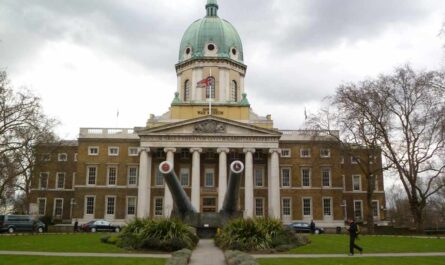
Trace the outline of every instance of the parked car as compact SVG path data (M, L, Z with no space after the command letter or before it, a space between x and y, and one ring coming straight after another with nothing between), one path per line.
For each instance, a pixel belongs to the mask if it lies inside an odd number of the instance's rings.
M120 226L114 225L107 221L103 220L93 220L89 222L82 225L81 227L82 231L89 232L120 232L121 228Z
M45 230L45 224L42 222L33 218L32 216L28 215L0 215L0 232L4 232L6 231L9 233L20 232L25 231L43 233Z
M294 222L288 225L296 232L303 233L310 233L311 231L310 224L306 222ZM315 227L315 229L314 233L316 234L320 234L325 232L323 228L319 227Z

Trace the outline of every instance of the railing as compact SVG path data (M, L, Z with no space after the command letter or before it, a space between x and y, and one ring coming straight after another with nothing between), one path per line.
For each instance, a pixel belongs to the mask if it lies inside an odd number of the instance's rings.
M80 128L79 137L80 138L93 138L91 137L100 138L134 138L138 136L135 133L133 128Z
M339 137L339 131L337 130L279 130L283 135L296 136L330 136Z

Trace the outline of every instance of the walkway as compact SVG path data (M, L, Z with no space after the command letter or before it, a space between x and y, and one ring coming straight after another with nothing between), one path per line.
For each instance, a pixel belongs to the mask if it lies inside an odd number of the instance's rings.
M346 254L254 254L253 257L257 259L260 258L316 258L339 258L350 257ZM427 252L425 253L379 253L359 254L355 254L354 257L415 257L438 256L445 256L445 252Z
M5 251L1 250L0 255L4 255L39 256L56 256L79 257L126 257L131 258L135 257L139 258L169 258L172 256L169 254L154 254L132 253L127 254L123 253L96 253L74 252L48 252L26 251Z
M225 259L222 251L214 245L214 241L210 239L200 239L197 247L192 253L191 259L189 265L225 265Z

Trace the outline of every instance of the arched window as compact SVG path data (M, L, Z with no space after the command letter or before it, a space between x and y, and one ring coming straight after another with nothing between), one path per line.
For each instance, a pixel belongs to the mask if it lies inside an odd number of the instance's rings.
M184 101L189 101L190 99L190 81L188 80L187 79L184 83L184 89L183 93Z
M216 93L215 85L215 81L214 77L209 77L208 80L209 85L206 88L206 97L207 99L210 98L210 94L211 96L211 98L215 98L215 91Z
M236 102L238 101L238 91L237 82L234 80L232 80L231 85L231 99Z

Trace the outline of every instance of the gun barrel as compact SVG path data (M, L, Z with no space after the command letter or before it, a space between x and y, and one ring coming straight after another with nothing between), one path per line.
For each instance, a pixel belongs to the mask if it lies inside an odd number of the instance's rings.
M241 178L241 174L244 169L244 164L240 161L236 160L231 163L230 168L230 173L228 185L226 193L224 199L223 206L221 210L222 213L231 215L238 211L238 205L240 186Z
M190 200L181 185L174 171L173 164L168 161L163 161L159 166L159 171L163 174L165 181L168 186L170 190L175 204L176 204L177 208L181 215L188 213L196 213L196 211L191 204Z

